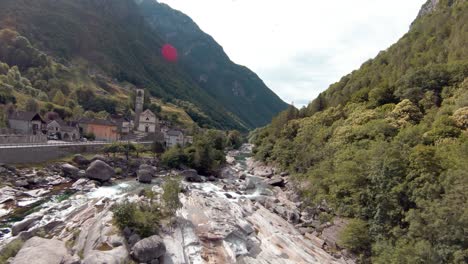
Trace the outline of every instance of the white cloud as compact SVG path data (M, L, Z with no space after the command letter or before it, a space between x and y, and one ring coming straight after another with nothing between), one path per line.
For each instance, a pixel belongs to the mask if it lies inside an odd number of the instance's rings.
M293 101L298 105L304 104L313 99L332 83L337 81L344 75L359 67L362 63L378 54L379 50L384 50L399 39L408 29L425 0L335 0L331 1L307 0L290 0L286 1L272 0L159 0L190 16L205 32L213 36L234 62L247 66L258 74L272 90L287 102Z

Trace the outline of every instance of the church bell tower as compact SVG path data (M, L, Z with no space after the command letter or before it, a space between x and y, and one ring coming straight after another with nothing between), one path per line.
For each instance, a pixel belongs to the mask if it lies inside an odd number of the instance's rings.
M134 129L137 130L139 126L140 114L141 114L143 110L144 98L144 89L138 89L137 87L136 91L135 102L135 114L134 125L135 125Z

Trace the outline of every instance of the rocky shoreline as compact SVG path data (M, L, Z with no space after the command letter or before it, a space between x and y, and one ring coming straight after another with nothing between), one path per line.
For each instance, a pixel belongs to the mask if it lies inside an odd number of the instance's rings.
M17 264L32 258L41 263L126 263L131 259L143 263L354 263L352 256L337 248L333 229L337 224L319 222L313 209L304 209L293 189L288 175L245 157L250 153L250 146L246 145L239 151L230 151L227 156L228 165L219 173L219 177L200 176L195 170L175 171L165 171L157 168L157 162L152 159L140 159L133 161L131 166L127 166L125 161L98 156L88 160L78 154L73 160L73 164L54 164L40 170L30 169L18 169L4 165L0 167L2 177L7 186L0 188L0 217L4 226L0 228L0 253L5 252L14 241L26 241L17 255L7 262ZM111 206L122 199L137 201L143 199L138 191L149 186L156 193L161 193L161 183L165 178L176 174L184 176L183 191L179 196L184 206L177 212L175 224L169 228L163 226L159 234L142 239L131 229L120 230L113 224ZM19 204L25 196L34 194L44 202L18 216L18 221L11 222L11 214L20 208ZM36 258L38 245L44 254ZM70 197L60 197L71 191Z

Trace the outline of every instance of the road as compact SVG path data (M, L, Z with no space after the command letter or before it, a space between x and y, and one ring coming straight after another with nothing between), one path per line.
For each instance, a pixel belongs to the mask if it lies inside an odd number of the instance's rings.
M13 144L0 144L0 149L24 148L30 148L47 147L68 146L77 146L98 145L105 145L115 143L113 142L98 141L88 142L74 142L54 141L50 141L46 143L35 143ZM146 144L150 144L153 142L148 141L142 142L138 142L130 141L131 143ZM129 141L118 141L117 142L126 143Z

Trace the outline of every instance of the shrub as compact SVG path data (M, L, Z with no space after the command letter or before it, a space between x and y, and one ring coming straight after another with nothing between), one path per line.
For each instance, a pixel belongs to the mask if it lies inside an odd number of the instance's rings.
M160 223L160 219L162 218L159 206L159 204L155 203L146 204L144 203L131 203L127 201L115 205L112 210L114 214L114 221L117 226L121 229L128 227L133 229L142 237L148 237L157 233L159 229Z
M162 186L163 192L162 199L164 206L165 212L169 214L167 216L172 217L176 214L177 210L181 208L182 204L179 198L179 194L181 190L180 181L180 179L172 178L168 179Z
M339 235L339 245L350 250L355 253L362 253L368 250L371 244L371 238L368 231L368 226L366 222L362 220L358 219L352 219L347 225Z

